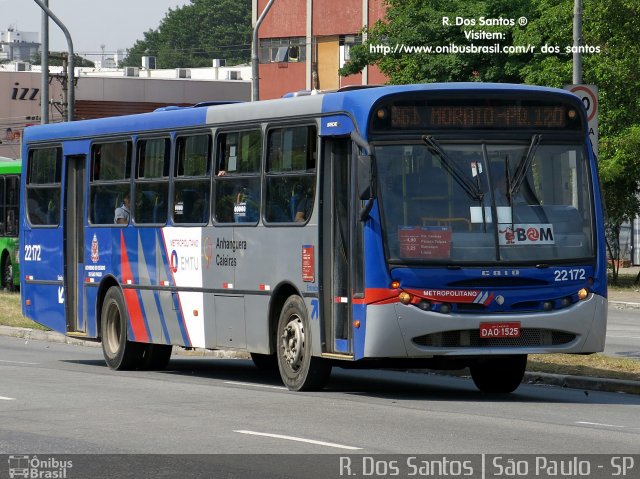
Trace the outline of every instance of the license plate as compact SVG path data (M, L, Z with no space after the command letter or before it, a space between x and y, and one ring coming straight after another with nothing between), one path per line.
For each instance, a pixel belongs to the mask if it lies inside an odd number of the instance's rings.
M480 339L503 338L513 338L520 337L520 322L502 322L498 323L480 323Z

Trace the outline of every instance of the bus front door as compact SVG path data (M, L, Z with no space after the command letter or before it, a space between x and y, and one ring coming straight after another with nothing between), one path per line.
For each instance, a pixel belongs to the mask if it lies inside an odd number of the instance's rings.
M352 249L352 215L353 203L350 199L352 195L351 176L350 172L351 142L346 139L326 139L324 146L323 178L322 227L322 307L324 323L324 352L343 355L353 355L351 320L352 301L351 294L350 253Z
M67 322L67 333L82 335L86 333L85 317L82 313L82 306L81 283L80 279L84 269L84 184L86 155L72 155L66 157L66 168L65 189L66 195L64 213L64 296Z

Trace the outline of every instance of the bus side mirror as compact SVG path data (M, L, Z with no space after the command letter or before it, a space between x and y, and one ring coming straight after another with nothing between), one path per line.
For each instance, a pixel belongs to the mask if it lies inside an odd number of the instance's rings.
M357 166L357 187L359 198L362 200L374 199L374 175L373 162L374 160L372 155L358 155Z

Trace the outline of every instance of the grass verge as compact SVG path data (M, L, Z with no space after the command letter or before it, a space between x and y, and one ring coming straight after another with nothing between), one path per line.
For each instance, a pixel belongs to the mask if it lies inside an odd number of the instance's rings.
M527 371L532 372L538 372L612 379L633 380L640 381L640 360L605 356L601 354L585 355L551 354L546 354L542 355L530 355L528 360Z
M44 330L48 330L48 329L22 316L21 310L20 297L20 293L12 293L0 291L0 325L15 327L20 327Z

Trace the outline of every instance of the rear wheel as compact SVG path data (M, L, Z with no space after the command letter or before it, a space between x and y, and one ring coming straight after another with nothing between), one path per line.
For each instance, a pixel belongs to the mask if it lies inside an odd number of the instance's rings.
M15 291L14 285L13 278L13 267L10 255L6 255L2 263L2 287L8 291Z
M516 390L522 381L525 372L527 361L527 355L514 355L512 356L500 356L483 359L478 360L470 366L470 370L473 381L479 390L486 393L510 393Z
M118 287L112 287L107 291L102 308L101 315L101 324L102 344L103 354L106 362L111 369L118 370L125 370L135 368L141 360L143 351L142 349L143 345L138 343L132 342L127 340L127 331L128 317L123 297Z
M325 359L311 356L312 334L305 306L300 296L293 295L288 298L283 307L279 320L277 330L277 358L279 371L283 381L287 388L294 391L320 389L327 384L331 371L331 364Z

